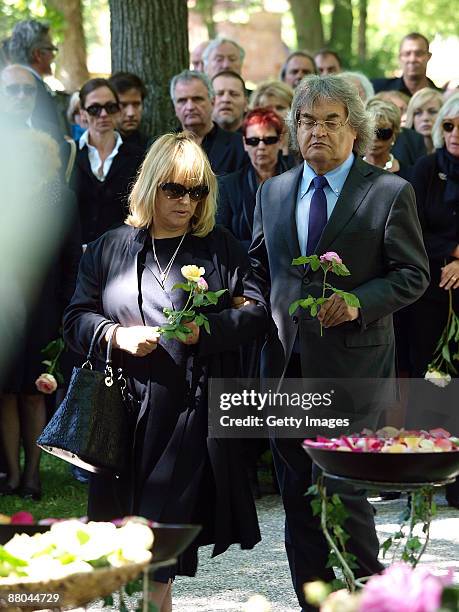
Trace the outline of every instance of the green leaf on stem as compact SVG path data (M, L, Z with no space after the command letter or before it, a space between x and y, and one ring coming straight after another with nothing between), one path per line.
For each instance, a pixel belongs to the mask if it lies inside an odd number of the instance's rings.
M177 283L173 285L172 290L181 289L182 289L189 292L192 290L192 285L191 287L190 283Z
M351 307L360 308L360 302L358 298L355 294L349 293L341 290L335 289L333 289L336 294L343 298L343 299L347 305Z
M193 300L192 303L193 307L199 307L205 304L205 294L196 294L193 296Z
M211 333L210 331L210 327L209 322L207 318L207 317L204 319L204 323L203 323L205 331L209 334Z
M292 264L290 265L306 265L310 264L312 269L315 271L316 270L320 267L320 261L318 256L316 255L313 255L309 256L301 256L292 260Z
M348 268L342 263L338 263L335 261L333 261L331 271L335 274L339 276L349 276L350 272Z
M451 360L449 348L448 344L443 344L442 349L442 357L450 364L451 364Z
M313 317L317 316L318 310L318 306L314 303L313 303L310 308L310 313Z

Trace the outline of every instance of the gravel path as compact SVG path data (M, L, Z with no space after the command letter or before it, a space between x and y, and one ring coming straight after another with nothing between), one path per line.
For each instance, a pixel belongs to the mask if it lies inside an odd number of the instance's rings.
M174 585L173 612L242 612L246 601L254 594L262 594L271 602L272 612L298 612L299 608L291 583L283 542L283 527L284 515L280 496L268 495L256 502L263 540L251 551L241 551L238 546L233 546L224 554L211 560L212 546L201 548L198 573L195 578L178 577ZM432 523L430 543L421 563L431 564L440 569L454 568L456 581L459 582L459 510L448 508L441 492L436 497L439 512ZM398 529L400 517L406 507L406 497L398 500L376 504L377 511L376 520L378 534L381 542ZM93 603L90 610L101 610L101 604Z
M257 507L263 540L251 551L242 551L236 546L231 547L226 553L214 559L210 559L211 547L206 547L202 550L198 572L196 578L178 578L174 587L174 612L215 612L219 611L240 612L243 608L243 604L253 594L260 593L270 600L273 612L298 612L299 608L290 580L290 576L283 543L283 524L284 516L281 502L279 496L266 496L257 502ZM433 564L438 568L453 568L456 573L456 580L459 580L459 511L448 507L441 493L436 499L438 506L438 514L432 523L431 540L423 558L423 563ZM398 520L406 505L406 498L389 502L378 503L376 519L378 535L382 541L395 532L399 525Z

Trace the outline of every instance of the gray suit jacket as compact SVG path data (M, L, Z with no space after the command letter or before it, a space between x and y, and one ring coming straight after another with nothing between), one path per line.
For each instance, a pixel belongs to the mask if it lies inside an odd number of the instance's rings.
M254 221L253 238L249 253L255 273L271 308L272 326L261 355L261 378L277 378L283 376L298 332L303 376L310 378L341 378L346 377L379 378L394 375L395 348L392 313L411 303L423 294L429 282L429 268L416 209L414 192L410 184L398 177L356 158L316 250L319 255L329 251L336 251L350 270L351 276L341 277L330 274L327 279L333 286L357 294L361 304L361 316L357 320L324 330L322 338L317 318L311 318L308 311L300 309L291 317L288 312L290 303L310 293L316 296L321 295L322 271L313 272L309 267L291 265L292 259L301 255L298 240L295 214L298 189L303 169L302 165L263 183L258 190Z

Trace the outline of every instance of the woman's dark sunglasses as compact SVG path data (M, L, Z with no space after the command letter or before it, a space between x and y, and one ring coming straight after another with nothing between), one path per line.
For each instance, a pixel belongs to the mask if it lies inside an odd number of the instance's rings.
M279 136L269 136L263 138L253 137L245 138L245 142L248 146L252 146L254 147L258 146L260 142L262 142L266 145L272 145L279 142L280 138Z
M189 189L181 184L172 182L160 184L160 187L168 199L179 199L183 197L187 194L189 195L190 199L197 202L205 198L209 193L209 188L205 185L199 185L189 188Z
M444 131L449 133L453 131L455 127L455 124L449 121L446 121L442 123L442 128Z
M394 131L392 128L379 128L375 130L375 132L376 138L379 140L386 141L393 137Z
M116 102L109 102L103 105L96 103L89 106L84 109L90 115L95 117L99 117L104 109L108 115L115 114L120 111L120 105Z

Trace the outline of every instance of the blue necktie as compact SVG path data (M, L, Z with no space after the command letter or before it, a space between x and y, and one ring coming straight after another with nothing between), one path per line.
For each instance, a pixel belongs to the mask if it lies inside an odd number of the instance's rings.
M315 189L311 199L310 206L308 228L308 238L307 242L306 255L309 256L315 253L315 250L325 227L327 223L327 201L324 189L328 184L327 179L323 176L316 176L313 180L313 184Z

